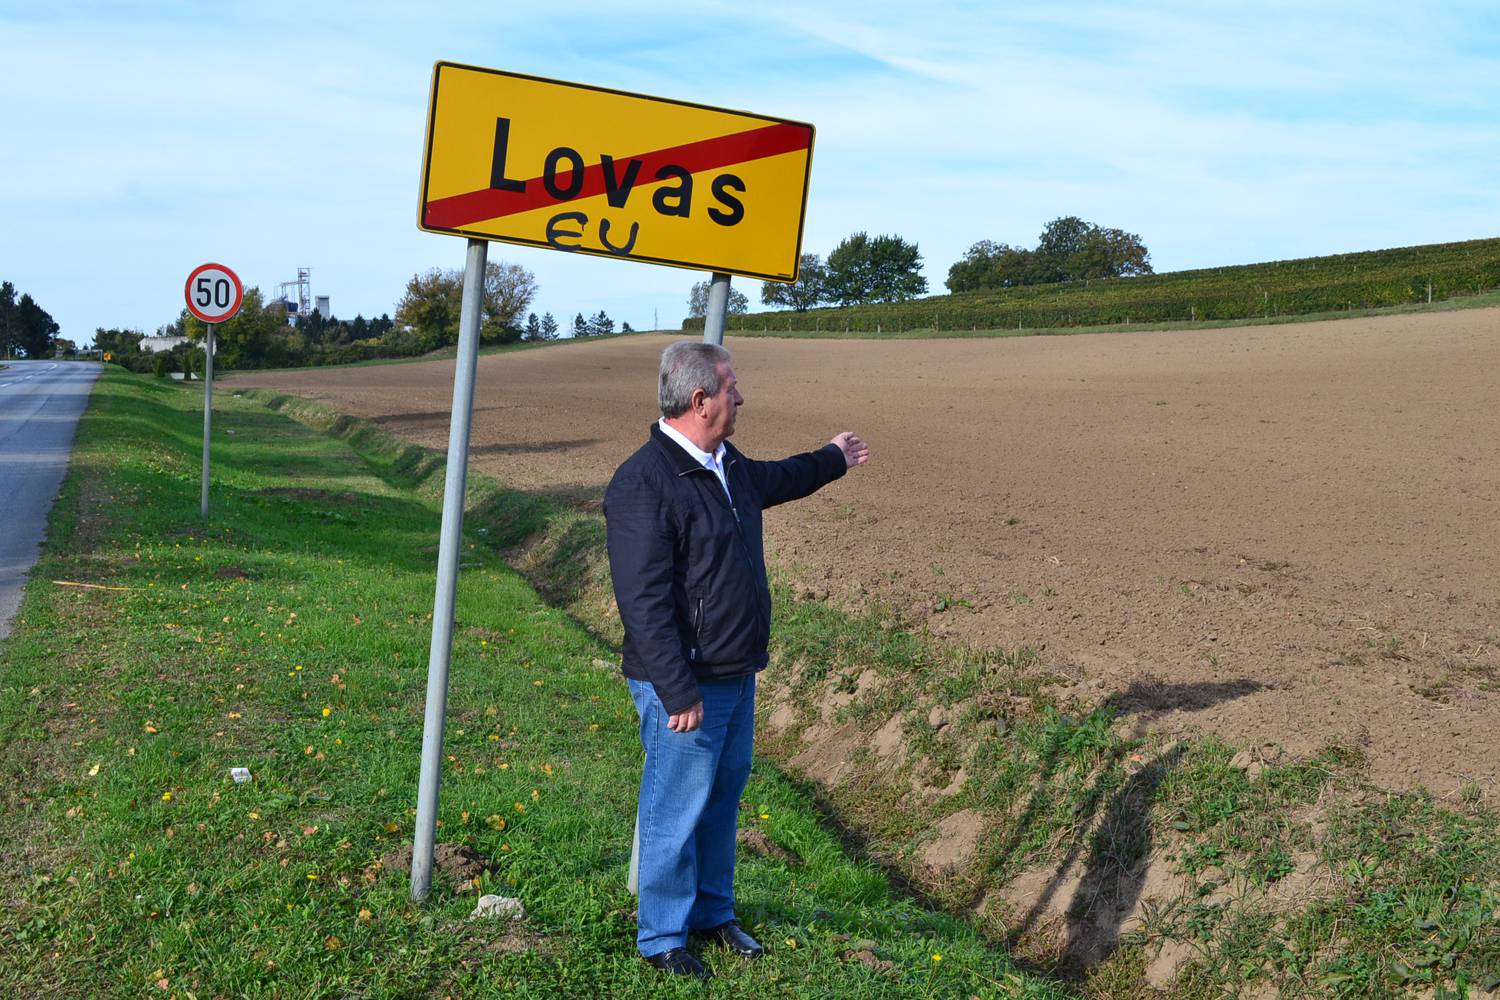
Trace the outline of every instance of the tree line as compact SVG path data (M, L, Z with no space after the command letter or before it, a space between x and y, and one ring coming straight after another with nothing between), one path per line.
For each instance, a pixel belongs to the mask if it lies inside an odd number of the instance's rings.
M33 359L76 354L76 344L59 338L60 328L51 315L36 302L28 292L17 295L17 289L13 283L6 281L0 284L0 350L5 358L13 358L19 355Z
M259 288L247 289L240 312L215 328L216 366L226 368L294 367L420 355L457 344L462 303L464 271L435 268L411 276L394 313L367 320L361 314L348 321L316 312L294 317L281 302L267 302ZM493 261L486 266L481 294L480 340L484 345L553 340L561 336L559 322L549 313L526 312L539 289L533 273L518 265ZM207 327L184 309L173 321L155 330L158 337L186 337L189 341L162 353L141 350L144 331L98 328L93 345L131 370L161 374L180 371L189 377L202 367L201 343ZM592 316L576 315L572 329L575 338L615 333L615 322L602 310ZM633 332L627 322L620 332Z
M1096 225L1074 216L1056 218L1045 226L1034 250L984 239L972 245L962 258L951 266L945 284L951 293L1112 277L1153 274L1147 249L1136 234ZM847 306L908 301L926 294L928 285L921 273L922 259L918 246L895 235L872 236L858 231L840 242L825 260L816 254L801 254L797 281L792 283L764 282L761 291L762 304L801 312L820 306ZM693 285L688 303L690 319L706 315L708 281ZM731 289L728 314L746 314L750 300L740 291Z

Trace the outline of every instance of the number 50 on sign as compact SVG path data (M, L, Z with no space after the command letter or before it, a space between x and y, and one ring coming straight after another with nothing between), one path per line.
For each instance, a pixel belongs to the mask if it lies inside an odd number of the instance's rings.
M226 266L215 263L206 263L194 269L188 277L185 288L187 308L194 316L206 323L220 323L234 316L240 310L243 300L243 287L237 275Z
M433 73L418 227L430 231L789 282L796 279L814 132L811 124L500 71L439 62Z

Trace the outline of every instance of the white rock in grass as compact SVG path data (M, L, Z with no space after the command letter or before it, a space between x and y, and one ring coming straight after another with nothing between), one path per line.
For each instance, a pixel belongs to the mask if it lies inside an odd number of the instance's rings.
M248 768L242 767L234 767L230 769L230 774L235 783L246 783L252 781L252 775Z
M524 906L520 899L495 895L485 895L479 898L475 910L470 914L469 921L490 917L515 920L523 919L525 915Z

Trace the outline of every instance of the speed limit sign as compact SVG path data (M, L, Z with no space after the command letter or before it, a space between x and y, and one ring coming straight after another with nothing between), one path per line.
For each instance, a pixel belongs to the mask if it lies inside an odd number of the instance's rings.
M229 319L240 310L243 299L243 288L239 278L231 269L219 263L205 263L194 269L186 280L185 293L188 310L196 317L206 323L218 323Z

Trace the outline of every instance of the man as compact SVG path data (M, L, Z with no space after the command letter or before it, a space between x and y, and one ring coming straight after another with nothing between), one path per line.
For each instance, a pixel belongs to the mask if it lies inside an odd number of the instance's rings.
M751 461L728 443L743 399L726 349L706 343L677 342L663 351L659 381L660 418L645 445L619 467L605 494L607 541L615 594L624 628L623 667L638 712L645 759L639 797L638 951L650 964L676 974L707 978L707 971L686 946L690 930L749 959L762 955L762 947L735 920L733 887L738 803L751 770L755 676L768 662L771 603L763 553L761 516L763 509L809 495L870 458L867 446L852 433L841 433L820 450L773 462Z

